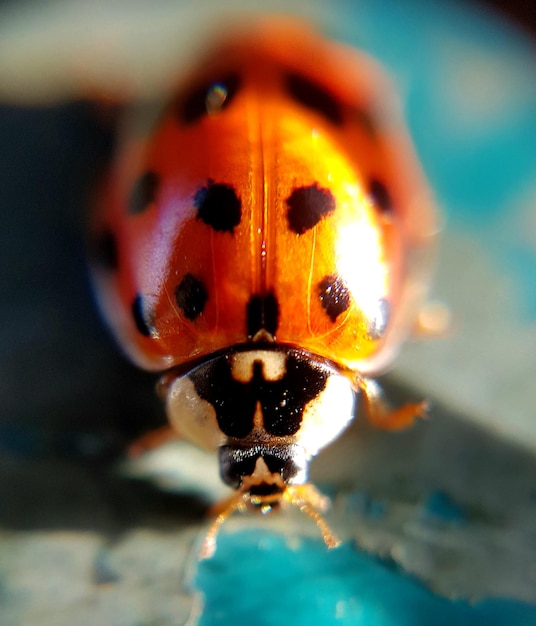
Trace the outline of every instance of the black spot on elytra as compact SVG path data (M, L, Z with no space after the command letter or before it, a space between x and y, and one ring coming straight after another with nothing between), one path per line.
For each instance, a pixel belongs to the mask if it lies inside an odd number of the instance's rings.
M389 192L383 183L377 179L373 178L369 182L369 196L375 206L383 213L388 213L392 212L393 208L392 200Z
M231 73L219 79L211 80L201 85L197 86L189 93L184 98L179 104L178 111L180 121L184 124L192 124L208 114L209 106L207 100L210 96L211 90L219 87L222 91L223 96L218 110L222 110L228 107L239 89L241 81L238 74Z
M135 324L139 332L146 337L153 336L156 332L153 325L152 314L147 310L147 306L141 294L137 294L132 304L131 309Z
M241 217L241 200L237 195L235 189L230 185L215 183L209 179L207 186L198 190L194 197L194 205L197 210L197 217L216 231L233 233L235 227L240 223Z
M279 307L277 299L271 292L264 296L256 295L252 296L247 305L247 309L246 313L247 319L247 334L250 339L256 335L258 331L262 329L266 330L270 335L275 336L279 321Z
M368 334L373 339L380 339L384 334L388 324L390 315L390 306L388 301L384 299L379 299L377 309L375 316L370 321L368 327Z
M264 427L269 434L275 436L287 436L295 434L300 428L304 409L308 403L319 395L325 387L328 374L305 359L290 355L286 358L286 372L280 380L265 380L263 373L263 365L261 361L254 361L252 379L245 383L233 379L230 362L226 357L219 358L195 370L189 374L198 395L214 407L219 428L226 436L240 439L246 437L253 429L255 411L258 403L261 405Z
M160 181L158 174L152 171L147 171L137 179L131 192L128 203L128 214L135 215L141 213L147 209L155 200Z
M116 240L114 234L109 230L103 230L95 236L91 243L91 253L96 263L105 269L111 271L116 270L118 266L118 257Z
M314 227L323 218L333 213L336 207L335 200L330 190L319 187L318 183L314 183L313 185L295 188L286 201L288 208L287 216L290 229L300 235Z
M333 323L338 316L349 308L351 300L349 291L343 280L338 275L330 275L323 278L318 287L318 296L322 306Z
M192 321L196 319L203 311L208 297L207 291L203 283L193 275L188 272L174 291L175 299L178 306L183 312L186 318Z
M322 86L296 73L290 73L286 75L285 82L286 89L292 98L307 108L314 111L335 125L342 125L343 121L343 114L342 107L339 101Z

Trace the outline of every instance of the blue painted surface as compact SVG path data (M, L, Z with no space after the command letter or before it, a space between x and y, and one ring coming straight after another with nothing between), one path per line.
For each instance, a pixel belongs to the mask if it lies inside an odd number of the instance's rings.
M467 516L462 506L455 502L449 494L441 490L437 490L429 493L421 507L420 518L425 523L441 522L459 525L467 521Z
M398 570L394 564L377 558L346 544L337 549L328 551L320 540L304 538L297 549L290 548L283 537L258 530L250 530L235 534L221 534L215 557L199 564L195 584L203 590L205 610L197 626L234 625L277 626L290 623L294 626L328 625L347 626L497 626L534 626L536 622L536 606L505 599L489 599L473 604L465 600L453 601L436 595L415 579Z

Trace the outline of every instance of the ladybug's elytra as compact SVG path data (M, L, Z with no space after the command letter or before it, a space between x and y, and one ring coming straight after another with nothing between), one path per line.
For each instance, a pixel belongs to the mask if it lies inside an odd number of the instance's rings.
M356 395L362 391L369 420L388 429L405 426L424 410L420 403L388 412L373 381L367 378L390 363L413 325L424 296L437 217L406 132L391 112L392 96L376 66L365 55L324 40L300 24L263 21L226 39L183 80L150 123L138 124L123 143L97 204L91 230L95 276L102 307L126 352L143 368L165 372L162 381L169 419L178 434L207 449L219 451L222 479L238 491L213 524L204 552L211 553L217 528L230 512L247 506L268 511L284 500L295 503L317 521L329 546L337 542L317 512L325 500L306 482L309 459L339 435L353 417Z

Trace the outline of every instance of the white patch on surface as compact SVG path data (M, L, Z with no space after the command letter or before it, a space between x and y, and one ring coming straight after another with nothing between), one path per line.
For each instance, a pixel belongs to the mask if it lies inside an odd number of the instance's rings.
M166 443L153 450L147 452L139 457L123 461L120 466L121 474L136 479L149 480L163 490L176 493L190 493L198 495L211 504L228 496L231 490L220 480L218 458L216 453L204 451L187 441L175 440Z

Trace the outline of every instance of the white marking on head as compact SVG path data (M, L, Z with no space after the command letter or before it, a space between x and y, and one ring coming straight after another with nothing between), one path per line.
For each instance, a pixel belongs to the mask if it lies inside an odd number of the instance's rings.
M271 472L263 458L259 456L256 462L254 471L251 475L243 477L240 489L241 491L248 492L251 488L262 484L275 485L283 489L287 487L281 475L278 473Z
M284 376L286 372L286 354L282 352L266 350L255 350L251 351L237 353L232 356L231 369L233 378L238 381L244 383L250 382L253 376L253 366L254 362L261 362L263 366L263 376L266 381L274 381L281 380Z
M309 456L314 456L321 449L330 443L349 425L354 415L355 395L350 382L346 377L336 374L332 374L327 379L325 388L310 402L306 406L304 410L300 429L295 436L297 443L303 446Z
M167 412L170 423L182 437L204 449L215 450L226 441L226 437L219 428L214 407L208 402L199 396L191 379L187 375L176 378L169 387L166 402Z

